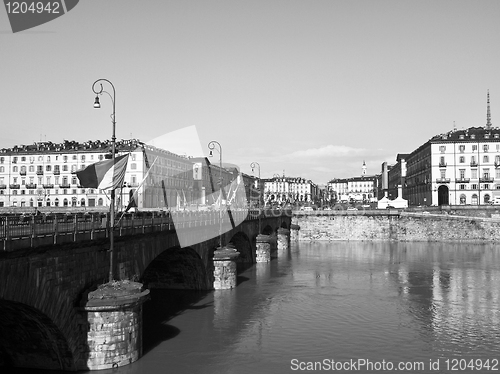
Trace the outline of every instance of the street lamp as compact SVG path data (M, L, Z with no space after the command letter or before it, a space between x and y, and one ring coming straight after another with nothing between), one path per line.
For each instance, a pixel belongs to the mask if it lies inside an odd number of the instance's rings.
M98 79L92 84L92 89L96 96L94 104L94 108L99 109L100 107L99 95L102 95L103 92L109 95L111 99L113 107L112 115L110 115L112 122L112 165L116 164L115 163L115 139L116 141L115 132L116 123L115 114L115 110L116 94L114 85L110 81L106 79ZM110 240L110 261L109 278L109 282L113 282L114 264L114 229L115 213L114 209L115 197L115 188L112 188L111 192L110 213L110 228L109 232ZM107 82L112 87L113 91L113 96L108 92L103 90L103 86L101 82ZM96 84L100 84L100 90L96 90Z
M208 143L208 147L210 150L210 157L214 156L213 155L213 151L214 149L219 152L219 180L220 192L219 215L219 245L222 250L222 197L223 199L222 192L223 185L222 178L222 147L219 142L215 141L211 141ZM215 146L217 145L218 147Z
M256 162L252 162L250 165L252 169L252 172L254 172L254 168L257 167L258 169L258 183L259 193L258 197L259 197L258 203L259 215L259 235L261 231L261 179L260 168L260 164Z

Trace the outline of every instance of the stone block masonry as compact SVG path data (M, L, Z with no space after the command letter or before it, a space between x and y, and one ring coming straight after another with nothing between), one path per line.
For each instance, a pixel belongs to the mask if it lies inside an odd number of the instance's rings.
M412 241L459 241L482 242L500 241L500 220L440 215L429 216L424 215L418 216L401 214L385 216L379 215L374 216L366 215L324 216L299 216L293 218L293 224L301 226L297 238L302 241L311 241L358 240L362 241L377 240Z

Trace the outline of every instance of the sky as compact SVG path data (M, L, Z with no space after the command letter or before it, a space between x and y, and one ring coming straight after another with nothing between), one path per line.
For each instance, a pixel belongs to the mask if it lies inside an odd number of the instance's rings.
M436 134L486 124L486 95L490 92L492 124L500 127L500 1L422 0L417 1L295 0L80 0L76 7L63 16L37 27L16 33L12 33L5 8L0 9L0 148L43 141L61 142L65 140L85 141L111 139L111 97L101 96L101 110L94 109L93 82L102 77L111 81L116 89L116 139L137 139L159 147L170 132L197 134L200 152L209 153L208 144L213 139L221 144L224 162L238 165L243 173L253 174L250 163L258 162L262 179L276 174L309 179L318 184L323 184L334 178L360 176L364 160L370 175L380 173L382 162L394 163L398 153L410 153Z

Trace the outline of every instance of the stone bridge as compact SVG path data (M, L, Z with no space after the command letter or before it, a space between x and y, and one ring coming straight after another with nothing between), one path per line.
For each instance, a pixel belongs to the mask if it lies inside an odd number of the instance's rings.
M100 238L0 252L0 366L28 367L70 371L92 369L100 369L125 365L138 359L142 353L142 302L123 304L114 307L86 308L87 294L108 281L110 263L109 254L109 239ZM287 234L291 224L291 215L284 212L274 212L250 217L226 232L222 233L222 241L232 256L218 255L219 236L187 247L181 247L176 230L171 225L156 231L143 228L137 234L137 226L130 235L117 236L114 241L115 265L115 279L140 281L147 287L203 289L224 288L224 279L215 279L222 274L216 270L218 263L231 262L251 263L270 260L259 252L259 245L264 243L264 253L275 243L281 232ZM218 222L210 221L203 225L195 225L191 228L189 222L184 224L184 230L195 235L209 229L216 230ZM127 314L132 310L135 320L128 320ZM111 339L112 334L118 335L116 340ZM108 309L116 314L106 314Z

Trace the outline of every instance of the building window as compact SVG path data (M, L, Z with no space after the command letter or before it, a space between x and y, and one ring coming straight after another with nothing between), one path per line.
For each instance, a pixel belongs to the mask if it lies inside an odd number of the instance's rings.
M477 205L478 203L478 196L477 194L473 194L471 198L471 204L473 205Z
M136 163L131 163L131 170L136 170Z
M472 144L472 149L473 151L477 150L477 146L475 143L473 146Z
M464 184L460 184L459 187L460 190L465 190L466 189L466 185Z
M446 150L446 146L440 146L439 149L441 153L444 153Z
M460 179L465 179L465 169L460 169L459 171L460 175Z
M484 155L483 158L483 163L488 163L489 162L489 158L488 155Z
M4 172L5 169L4 166L0 166L0 172Z
M484 187L482 187L486 190L490 189L489 186L489 184L484 184Z
M471 187L471 189L475 190L479 189L476 187L479 185L475 184L472 184Z
M18 171L18 167L16 166L13 167L13 172L17 172Z
M46 171L51 171L51 165L47 165L46 167Z
M30 165L29 168L29 172L34 172L34 165Z
M464 156L460 156L459 158L459 162L461 163L465 163L465 157Z
M459 150L462 154L465 150L465 145L459 145Z
M484 144L483 146L483 150L484 152L488 152L489 146L488 144Z
M484 198L484 203L487 204L488 204L490 200L490 196L489 194L485 194L483 200Z

